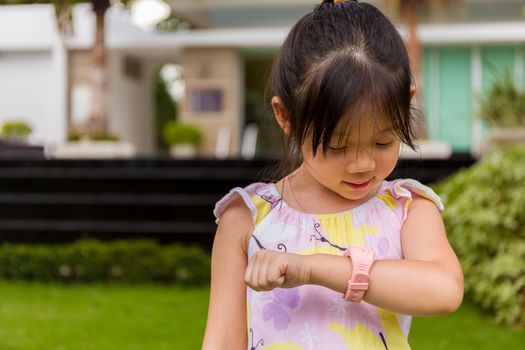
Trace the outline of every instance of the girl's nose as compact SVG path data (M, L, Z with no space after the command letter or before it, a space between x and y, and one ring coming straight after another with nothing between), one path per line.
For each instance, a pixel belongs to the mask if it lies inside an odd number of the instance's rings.
M359 151L350 156L347 167L347 171L351 173L361 173L370 172L374 170L376 165L375 160L373 153L368 148L367 150Z

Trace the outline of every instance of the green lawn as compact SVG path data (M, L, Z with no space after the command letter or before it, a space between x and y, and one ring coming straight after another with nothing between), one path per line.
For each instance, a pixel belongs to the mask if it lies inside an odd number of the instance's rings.
M88 350L149 350L200 349L205 323L209 293L207 288L185 290L180 288L151 285L143 286L79 286L69 287L57 285L29 284L0 282L0 350Z
M193 289L149 285L145 286L69 286L0 282L0 350L83 350L87 349L106 350L116 349L121 350L156 350L164 349L187 350L200 349L205 322L209 292L207 288ZM436 350L441 349L475 350L525 349L525 332L510 331L502 327L494 327L471 303L465 302L458 312L450 316L435 318L418 318L414 320L410 338L413 349Z
M518 350L525 349L525 331L513 331L501 326L496 326L469 301L465 301L458 311L448 316L425 318L414 318L409 338L410 343L413 349L450 350Z

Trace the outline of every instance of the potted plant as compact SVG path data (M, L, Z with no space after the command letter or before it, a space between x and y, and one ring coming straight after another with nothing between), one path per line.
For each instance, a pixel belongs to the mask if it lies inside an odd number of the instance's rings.
M163 139L170 147L170 155L179 158L190 158L196 156L198 147L202 141L203 135L201 128L197 125L190 123L171 121L166 123L163 130Z
M482 149L482 153L485 154L494 149L513 144L525 142L525 92L517 88L512 78L511 72L507 69L500 77L495 80L480 99L480 119L492 128L491 129L487 142Z
M27 122L20 120L12 120L4 123L0 128L0 135L2 139L0 141L0 159L45 159L44 147L42 145L30 144L27 139L32 132L32 127Z
M10 142L23 143L27 141L27 137L31 134L32 128L29 124L23 121L18 120L14 120L4 123L2 126L1 131L3 139Z
M103 141L116 142L120 141L120 139L117 135L109 133L105 133L87 134L77 132L73 132L68 135L68 141L80 141L84 140L99 141Z

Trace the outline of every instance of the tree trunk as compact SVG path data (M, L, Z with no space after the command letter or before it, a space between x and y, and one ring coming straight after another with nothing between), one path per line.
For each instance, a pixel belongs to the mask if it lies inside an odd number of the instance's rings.
M107 84L107 52L105 44L105 15L110 5L110 0L93 0L92 4L96 19L95 34L95 39L91 54L92 63L91 72L92 99L90 109L88 126L88 130L91 134L96 133L106 133L108 121Z
M419 39L417 35L417 30L418 26L417 15L418 0L402 0L401 3L403 14L406 22L408 34L407 44L410 62L411 64L412 72L416 85L416 93L414 97L416 107L421 110L423 109L423 99L421 73L421 47ZM423 115L421 115L421 119L417 121L417 125L415 125L415 132L418 139L426 136L427 133L425 120Z

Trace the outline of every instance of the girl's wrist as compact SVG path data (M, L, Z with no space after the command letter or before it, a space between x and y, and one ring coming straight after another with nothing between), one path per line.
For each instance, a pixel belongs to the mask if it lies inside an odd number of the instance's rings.
M299 255L300 259L302 260L301 264L304 266L303 275L303 284L314 284L313 281L313 267L314 261L313 263L314 258L312 257L316 254L311 254L307 255Z
M309 280L308 284L324 286L323 279L324 281L322 270L323 261L323 257L319 254L312 254L307 256L308 258L308 262Z
M346 292L348 281L351 277L352 265L351 261L347 257L328 254L312 254L310 255L305 255L305 263L307 267L308 275L308 284L323 286L342 293Z
M291 254L291 260L289 260L290 265L287 267L290 269L287 273L287 282L293 285L297 286L302 285L311 284L312 276L312 269L313 263L311 260L312 255L305 255L294 253L284 253L287 254Z

